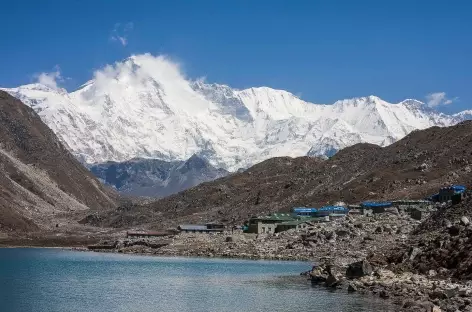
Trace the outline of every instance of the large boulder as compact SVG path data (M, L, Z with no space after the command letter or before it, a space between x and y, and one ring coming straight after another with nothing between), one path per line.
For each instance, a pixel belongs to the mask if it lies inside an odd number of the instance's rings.
M341 280L336 276L334 275L329 275L325 282L326 286L329 287L336 287L341 284Z
M454 225L448 229L449 234L452 236L456 236L460 234L461 230L461 229L458 225Z
M346 271L346 277L349 278L359 278L364 276L371 275L373 271L373 269L370 263L366 260L362 260L362 261L351 263L348 267Z

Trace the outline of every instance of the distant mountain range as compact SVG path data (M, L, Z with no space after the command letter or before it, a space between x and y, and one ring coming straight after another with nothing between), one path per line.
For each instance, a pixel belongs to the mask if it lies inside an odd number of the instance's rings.
M173 168L194 155L207 161L212 167L234 172L273 157L284 156L331 156L342 148L359 143L370 143L382 146L390 145L414 130L425 129L434 126L450 126L472 118L472 110L450 115L444 114L430 108L420 101L409 99L392 105L375 96L362 97L339 101L331 105L311 104L288 92L265 87L237 90L225 85L211 84L186 79L175 64L164 57L146 54L134 56L96 72L92 79L73 92L38 84L32 84L4 90L21 100L35 110L43 120L78 159L84 163L95 164L110 162L127 162L122 165L114 164L129 174L145 178L139 182L120 182L116 185L127 190L134 189L138 184L144 186L138 193L149 194L145 189L158 191L147 183L155 178L148 177L146 172L139 173L132 168L147 168L152 162L139 165L133 159L158 159L152 166ZM155 176L156 186L180 184ZM195 178L196 170L191 177L185 178L179 173L179 178L188 181L205 181L207 177ZM99 165L94 172L101 175L110 170ZM183 188L193 183L182 182ZM218 173L208 177L219 177ZM177 190L181 187L168 187Z

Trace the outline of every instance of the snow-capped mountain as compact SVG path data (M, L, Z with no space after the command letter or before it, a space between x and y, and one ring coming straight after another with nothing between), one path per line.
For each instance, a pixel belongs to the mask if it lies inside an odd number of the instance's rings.
M134 56L95 72L94 78L70 94L64 90L33 84L5 90L31 106L80 160L89 163L102 163L108 161L125 161L137 157L158 159L167 161L186 160L195 154L209 161L213 166L233 171L276 156L331 155L340 149L361 142L366 142L386 146L400 139L415 129L423 129L433 126L449 126L472 117L471 111L450 115L440 113L415 100L406 100L396 104L390 104L374 96L339 101L331 105L322 105L309 103L288 92L265 87L236 90L227 86L186 79L177 65L164 57L145 54Z
M108 162L101 164L95 164L89 166L90 171L96 175L104 184L111 186L122 193L137 196L164 197L179 192L197 185L203 182L211 181L225 176L229 173L223 169L218 169L211 166L206 160L194 155L186 161L171 161L171 162L154 159L134 159L120 163L114 162Z

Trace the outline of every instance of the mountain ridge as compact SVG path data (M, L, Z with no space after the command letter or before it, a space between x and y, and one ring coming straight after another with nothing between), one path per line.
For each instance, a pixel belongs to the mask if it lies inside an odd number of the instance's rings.
M449 127L433 127L412 132L404 138L386 147L380 147L374 144L360 143L343 149L326 161L315 157L301 157L295 158L285 157L273 158L255 165L248 169L211 182L205 183L179 193L149 203L124 206L116 210L99 213L96 218L86 218L97 225L119 227L143 226L153 229L190 222L199 223L214 220L231 224L241 224L253 216L267 215L276 212L287 212L293 207L320 207L326 205L332 205L340 201L350 204L357 204L367 200L382 201L387 200L422 199L437 192L443 186L453 184L462 184L468 187L472 184L472 121L465 121L457 125Z
M194 155L185 161L166 161L151 159L136 158L123 162L109 162L101 164L88 165L89 170L98 177L101 182L112 187L123 194L135 196L151 197L155 198L164 197L187 189L195 186L203 182L211 181L225 176L229 174L226 170L213 168L206 160Z
M119 198L117 194L108 190L99 183L89 171L84 168L60 142L57 137L41 120L34 110L0 89L0 169L0 232L18 232L46 230L53 230L57 224L71 220L64 221L65 214L86 213L91 209L98 211L113 208L118 204Z
M78 159L86 163L121 162L137 157L158 159L168 161L183 161L195 154L209 161L212 166L231 171L248 167L271 157L288 156L294 157L306 155L319 156L330 156L343 147L365 142L385 146L398 140L414 130L437 126L449 126L471 118L472 114L469 110L451 116L432 110L420 101L408 99L395 104L387 103L374 95L338 101L331 105L309 103L287 91L261 87L238 90L225 85L208 84L201 80L192 81L185 78L178 65L163 56L136 55L95 72L94 77L75 91L69 93L63 89L55 89L34 84L5 90L23 101L34 109Z

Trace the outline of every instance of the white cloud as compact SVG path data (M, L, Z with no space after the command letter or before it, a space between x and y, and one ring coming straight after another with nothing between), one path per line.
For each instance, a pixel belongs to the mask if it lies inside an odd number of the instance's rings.
M134 90L141 90L144 88L160 88L164 97L174 99L166 104L173 110L179 111L183 109L189 112L197 114L202 111L209 109L209 102L202 96L196 95L185 75L182 65L175 60L167 56L163 55L154 56L148 53L145 54L133 55L125 60L104 67L94 72L94 92L101 92L95 90L105 90L108 92L120 94L123 84Z
M64 79L61 74L59 66L55 65L55 71L51 72L45 72L38 74L35 75L35 78L37 81L39 83L54 89L59 89L58 82L62 82L65 80Z
M432 93L427 95L426 98L426 105L432 108L440 106L449 105L453 103L458 100L458 97L452 98L452 99L447 97L445 92L435 92L437 93Z
M118 41L122 46L126 46L128 43L128 39L129 33L133 30L134 26L133 22L129 22L125 24L117 23L115 24L111 34L110 36L110 40L114 41Z
M120 80L120 77L127 80L127 83L132 86L138 86L142 84L142 82L150 78L160 83L179 84L187 84L185 77L181 69L181 65L164 55L154 56L148 53L144 54L130 56L126 61L121 62L117 62L113 65L108 65L99 70L95 71L94 76L95 84L99 86L103 84L108 84L116 79Z

